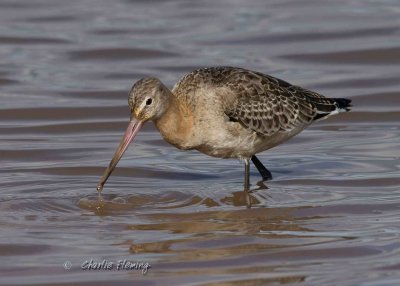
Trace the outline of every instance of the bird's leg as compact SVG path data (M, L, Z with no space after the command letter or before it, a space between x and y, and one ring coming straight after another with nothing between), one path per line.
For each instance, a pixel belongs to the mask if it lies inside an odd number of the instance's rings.
M245 175L244 180L244 191L246 191L246 192L250 190L250 168L249 159L245 159L245 172L244 177Z
M251 158L251 159L253 163L256 167L262 177L263 181L272 180L272 176L271 172L267 169L255 155L254 154Z

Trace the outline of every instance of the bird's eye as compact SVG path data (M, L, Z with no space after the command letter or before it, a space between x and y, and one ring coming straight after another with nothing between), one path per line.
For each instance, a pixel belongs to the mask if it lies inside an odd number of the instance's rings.
M146 105L151 105L152 103L152 98L148 98L146 101Z

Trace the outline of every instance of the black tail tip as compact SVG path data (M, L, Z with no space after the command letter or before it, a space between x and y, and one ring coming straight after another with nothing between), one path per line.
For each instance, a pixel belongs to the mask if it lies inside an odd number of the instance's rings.
M352 101L350 99L342 98L333 98L338 108L341 109L348 111L350 110L352 106L351 103Z

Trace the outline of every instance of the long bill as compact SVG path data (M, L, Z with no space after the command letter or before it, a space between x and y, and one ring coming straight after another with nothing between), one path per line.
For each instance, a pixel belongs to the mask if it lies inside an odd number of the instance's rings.
M114 154L114 155L103 175L97 187L97 191L100 192L102 191L104 185L111 174L124 153L129 145L136 135L144 123L134 118L132 118L118 147Z

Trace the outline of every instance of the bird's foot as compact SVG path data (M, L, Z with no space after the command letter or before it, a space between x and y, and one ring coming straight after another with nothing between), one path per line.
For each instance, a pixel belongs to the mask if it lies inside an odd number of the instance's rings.
M272 180L272 176L271 172L267 169L255 155L254 154L251 158L252 161L255 166L262 177L263 181L265 181Z
M268 181L273 179L271 172L267 169L263 169L265 170L260 170L260 173L262 177L262 181Z

